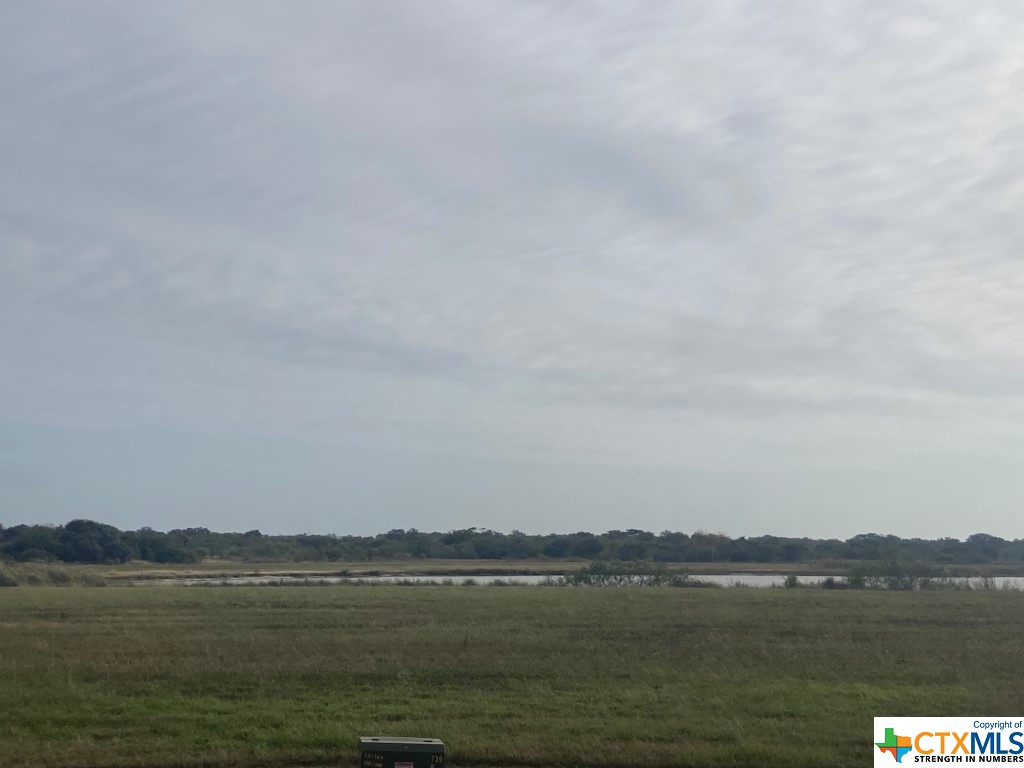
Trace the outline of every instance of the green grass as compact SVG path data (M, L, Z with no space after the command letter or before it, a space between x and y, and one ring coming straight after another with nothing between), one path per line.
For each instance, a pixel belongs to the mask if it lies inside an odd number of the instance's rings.
M1024 667L1020 663L1024 625L1024 594L844 592L817 590L740 590L394 587L56 589L0 589L0 766L353 766L358 735L416 735L443 738L450 746L452 763L464 766L863 766L871 759L872 715L1008 715L1024 705Z

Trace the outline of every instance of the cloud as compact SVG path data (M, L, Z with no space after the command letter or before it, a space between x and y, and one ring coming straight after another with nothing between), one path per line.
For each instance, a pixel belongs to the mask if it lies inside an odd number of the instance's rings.
M1019 8L845 3L788 11L750 2L626 9L615 4L305 4L299 9L267 3L178 4L172 9L111 1L92 5L37 3L0 10L0 275L0 417L33 424L211 430L324 442L352 441L537 461L643 462L692 470L764 465L799 477L801 461L834 468L931 456L936 443L974 455L1016 455L1024 403L1021 172Z

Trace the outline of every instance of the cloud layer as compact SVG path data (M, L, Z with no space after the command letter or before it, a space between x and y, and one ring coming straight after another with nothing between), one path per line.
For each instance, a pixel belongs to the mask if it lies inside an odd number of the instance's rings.
M257 495L264 528L344 531L393 525L550 529L645 527L845 536L869 528L905 534L962 535L980 526L1005 535L1024 535L1007 519L1019 494L1024 418L1024 220L1019 215L1024 180L1024 49L1019 6L868 2L821 4L791 12L753 1L692 6L550 3L200 4L60 3L12 4L0 17L0 417L11 433L4 519L59 519L88 504L127 524L217 515L209 527L240 526ZM160 446L168 476L139 480L131 498L116 487L138 453ZM186 459L231 450L243 455L241 478ZM267 485L265 470L296 449L309 466ZM104 446L110 462L97 468L59 445ZM359 487L366 520L350 514L339 487ZM44 484L32 479L59 457L72 471ZM171 504L166 488L206 480Z

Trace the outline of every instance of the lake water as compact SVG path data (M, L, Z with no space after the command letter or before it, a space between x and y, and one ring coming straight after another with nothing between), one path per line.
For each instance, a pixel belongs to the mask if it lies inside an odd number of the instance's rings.
M267 575L234 577L164 578L129 582L135 585L192 586L250 586L271 585L342 584L357 582L367 584L386 584L405 583L440 584L449 581L459 586L469 578L481 586L498 582L517 585L537 585L560 579L561 574L536 575L480 575L471 577L461 576L417 576L395 575L389 576L345 577L328 575L303 577L291 575L280 576ZM692 579L718 584L724 587L750 587L754 588L783 587L785 575L735 573L726 574L693 576ZM990 580L997 588L1024 590L1024 577L1000 577ZM817 585L827 577L819 576L799 576L799 582L804 585ZM970 580L973 585L980 586L983 580L976 578Z
M551 579L559 579L561 574L549 575L512 575L444 576L432 575L428 576L408 575L376 576L321 576L311 575L307 577L290 575L286 576L265 575L222 578L215 577L167 578L132 581L133 585L160 585L183 586L221 585L253 586L266 585L343 584L350 583L373 584L417 583L430 584L440 584L449 580L458 585L469 579L481 585L492 584L497 581L519 585L536 585Z

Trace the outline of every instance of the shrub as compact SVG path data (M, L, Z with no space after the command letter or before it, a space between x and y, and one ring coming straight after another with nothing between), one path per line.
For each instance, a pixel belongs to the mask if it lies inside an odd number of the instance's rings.
M648 562L599 562L562 577L561 584L577 586L619 587L628 586L671 587L695 587L720 586L691 579L688 574L679 572L670 572L665 565Z
M68 572L59 568L51 567L46 570L46 575L51 583L56 586L65 586L71 583L71 577Z

